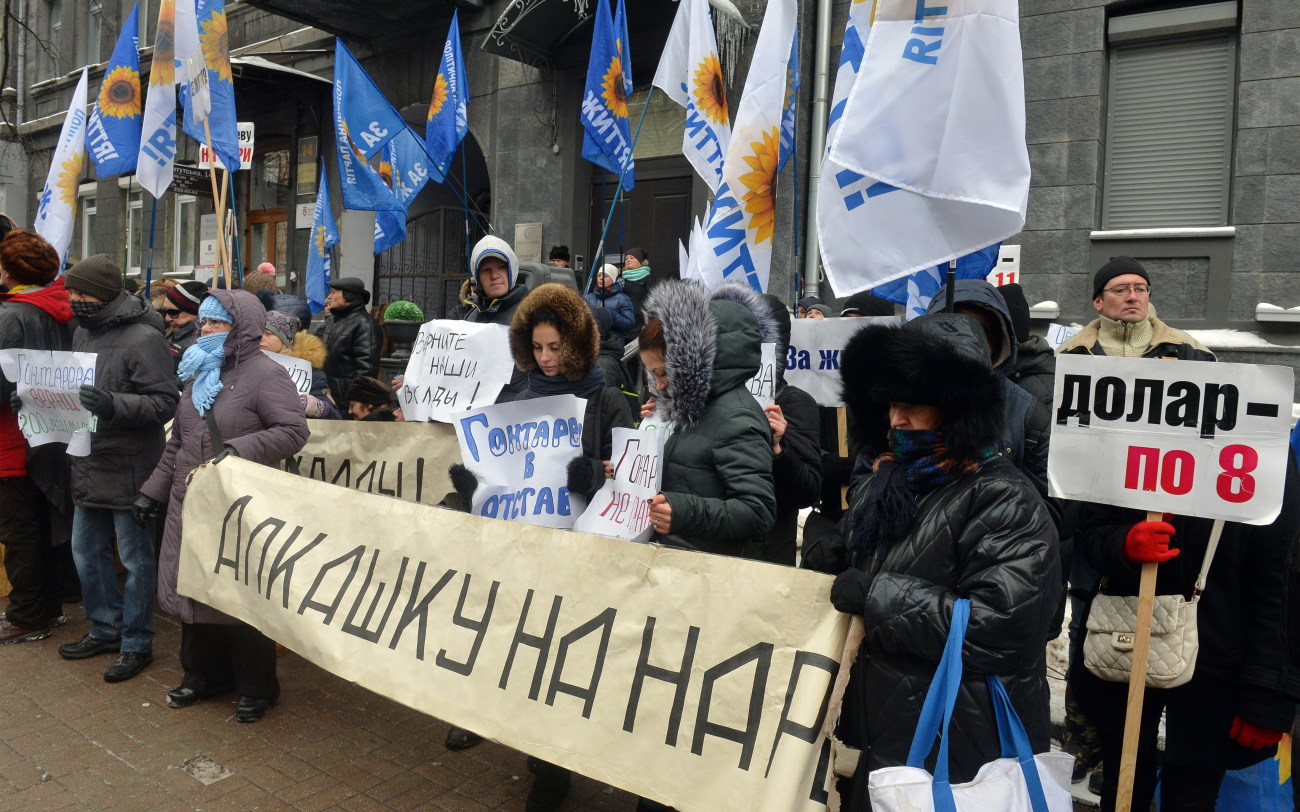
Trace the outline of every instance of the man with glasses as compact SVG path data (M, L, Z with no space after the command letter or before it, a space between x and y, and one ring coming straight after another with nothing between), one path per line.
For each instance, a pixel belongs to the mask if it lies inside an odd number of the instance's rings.
M1151 281L1146 269L1135 259L1121 255L1107 263L1094 276L1094 306L1100 316L1058 349L1058 353L1082 353L1126 357L1145 357L1211 361L1216 360L1214 354L1196 339L1158 319L1151 310Z
M178 365L186 349L194 343L198 336L197 314L202 301L208 294L208 286L200 281L184 281L167 290L165 304L160 311L166 322L167 329L166 336L169 342L174 364Z

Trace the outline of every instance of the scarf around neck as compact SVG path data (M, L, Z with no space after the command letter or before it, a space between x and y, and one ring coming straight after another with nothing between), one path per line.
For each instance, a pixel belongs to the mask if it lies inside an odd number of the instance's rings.
M602 368L597 363L580 380L572 381L562 375L546 376L538 368L528 372L527 386L522 399L531 399L556 395L571 394L584 398L589 398L599 392L605 386L605 376Z
M186 350L179 366L178 372L182 381L194 380L192 391L192 402L201 415L206 413L223 387L220 377L221 368L225 358L225 343L231 332L222 332L200 337Z
M952 457L945 446L943 432L932 430L894 430L889 433L890 450L873 461L874 478L853 523L850 546L855 561L862 561L870 554L895 543L908 533L916 520L917 497L957 480L969 473L994 454L993 447L981 451L973 460Z

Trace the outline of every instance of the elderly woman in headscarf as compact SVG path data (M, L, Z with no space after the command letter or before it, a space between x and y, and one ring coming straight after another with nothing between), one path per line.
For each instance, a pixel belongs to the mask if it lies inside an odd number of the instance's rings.
M263 331L260 346L263 350L306 361L311 365L311 377L310 392L298 395L306 417L313 418L336 418L342 415L334 400L324 368L327 351L324 343L320 338L305 330L300 329L301 322L298 317L290 313L271 309L267 314L266 326Z
M844 398L857 444L872 461L872 470L852 494L847 543L848 566L835 580L830 597L837 610L863 617L866 637L852 667L839 733L845 743L865 750L847 793L846 810L868 810L867 774L874 769L905 764L924 699L944 648L956 599L971 601L960 696L947 735L953 784L973 779L980 766L1001 756L1001 749L985 675L999 675L1037 753L1049 748L1049 722L1045 648L1061 584L1057 533L1041 497L1011 462L998 454L1003 392L979 324L967 316L946 313L921 317L903 326L868 325L851 338L841 356Z
M234 718L242 723L259 721L279 696L274 643L255 628L199 602L179 595L177 588L184 502L190 473L200 465L232 455L271 466L303 449L309 433L296 388L285 369L259 350L267 313L254 295L244 291L214 290L199 307L200 337L183 356L178 373L185 383L170 439L158 464L131 508L139 520L158 516L167 503L166 521L158 568L158 593L160 606L180 619L182 626L180 659L184 674L181 684L167 693L168 706L179 709L234 690L239 697Z

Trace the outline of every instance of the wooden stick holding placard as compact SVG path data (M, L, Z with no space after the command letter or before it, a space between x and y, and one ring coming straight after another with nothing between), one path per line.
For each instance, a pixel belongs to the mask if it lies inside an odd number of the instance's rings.
M1115 808L1119 812L1130 812L1133 786L1136 771L1136 761L1141 729L1141 719L1144 696L1158 564L1154 563L1144 563L1141 568L1138 596L1135 636L1133 648L1130 678ZM1146 521L1157 522L1162 520L1163 514L1159 511L1149 511Z
M214 196L214 204L218 237L217 242L217 260L220 267L224 269L227 284L229 288L229 260L225 249L224 210L225 198L218 186L217 176L215 164L215 153L212 147L212 140L209 121L205 117L204 124L204 129L209 157L209 174ZM217 271L214 267L213 278L213 287L217 286Z
M837 407L838 450L839 456L843 457L847 459L849 455L847 435L847 424L846 411L845 407ZM846 485L841 487L841 499L842 503L841 507L846 509L849 507L847 495L850 487Z
M231 253L231 247L227 240L227 234L222 221L220 239L227 261L224 266L225 270L224 274L227 289L233 289L232 278L232 268L229 260ZM228 200L230 176L230 169L222 169L221 200L221 208L224 220L225 207ZM235 217L232 206L231 217ZM231 231L233 236L234 226L232 225Z

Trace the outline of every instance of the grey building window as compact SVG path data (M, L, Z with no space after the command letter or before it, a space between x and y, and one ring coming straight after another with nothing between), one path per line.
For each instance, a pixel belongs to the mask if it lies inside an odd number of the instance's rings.
M38 59L41 67L38 73L39 79L49 79L61 75L62 67L60 53L63 24L63 7L62 0L45 0L45 40L36 44L39 55Z
M84 12L83 21L83 28L78 45L78 65L95 65L102 61L101 50L101 43L103 24L103 3L98 0L89 0L88 6Z
M1185 8L1116 17L1109 21L1109 77L1106 115L1105 168L1101 222L1102 229L1220 226L1228 224L1234 123L1237 37L1236 2L1219 2Z

